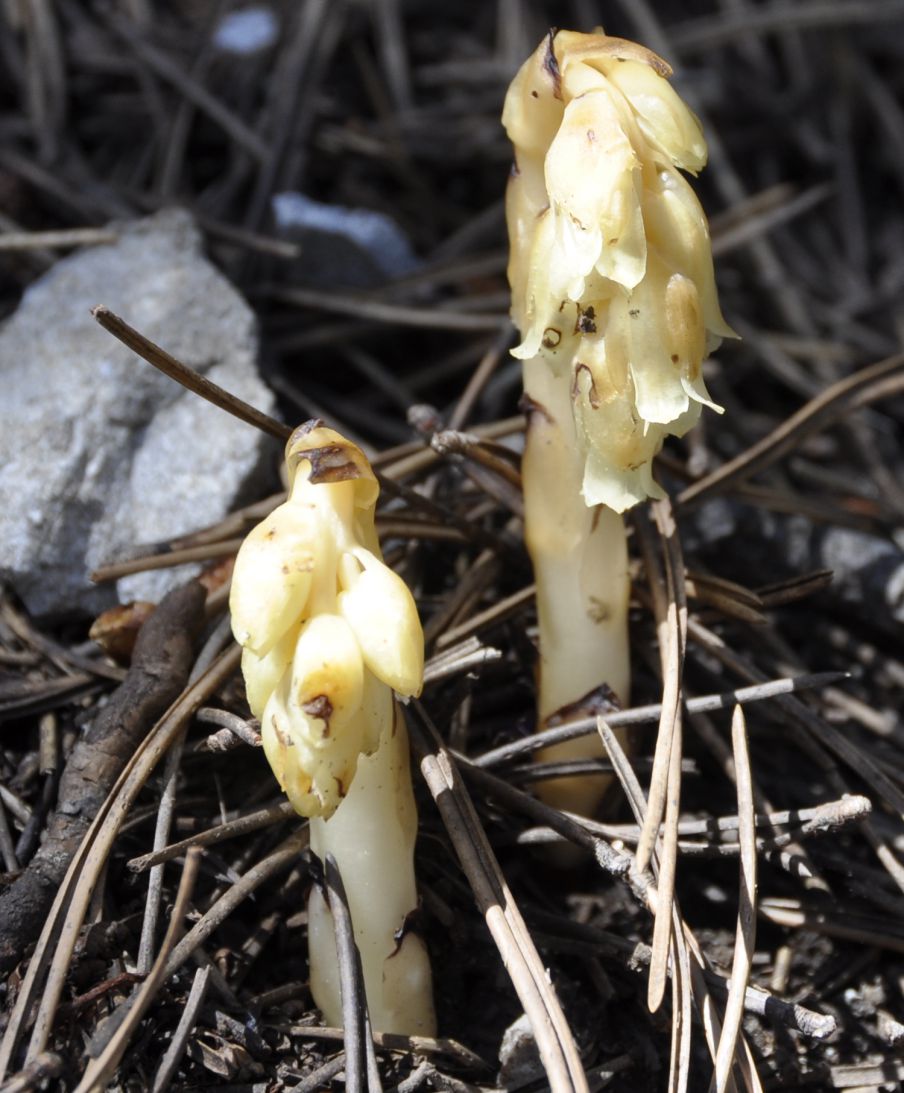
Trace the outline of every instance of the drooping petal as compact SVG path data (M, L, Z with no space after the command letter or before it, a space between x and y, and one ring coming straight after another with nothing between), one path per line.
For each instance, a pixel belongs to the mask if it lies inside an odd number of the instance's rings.
M584 278L594 267L604 276L629 289L640 281L646 267L640 201L640 164L607 89L589 91L567 104L561 125L546 156L546 182L550 201L557 214L557 241L572 270L566 294L571 300L581 298Z
M423 634L413 598L405 582L370 552L359 548L352 552L361 569L358 574L338 596L339 612L356 636L366 666L379 679L402 695L416 695L420 693L423 679Z
M723 318L718 304L709 231L705 215L691 187L681 175L671 169L658 172L656 188L649 193L645 202L644 213L649 241L659 252L670 269L686 275L695 283L702 302L702 319L707 332L719 338L736 338L736 334Z
M315 510L311 506L283 503L250 532L243 543L235 562L230 599L233 632L237 642L262 658L303 613L310 590L317 553L319 524Z
M296 621L263 657L258 657L249 647L242 650L242 671L245 682L247 698L252 714L260 719L267 701L291 665L300 628L300 623Z
M661 427L645 425L635 414L630 388L617 393L610 390L608 398L600 397L605 383L605 375L600 382L601 365L599 361L591 365L576 363L572 394L578 435L587 453L582 489L586 505L603 504L617 512L622 512L647 496L662 496L661 491L652 478L652 459L661 446L666 431Z

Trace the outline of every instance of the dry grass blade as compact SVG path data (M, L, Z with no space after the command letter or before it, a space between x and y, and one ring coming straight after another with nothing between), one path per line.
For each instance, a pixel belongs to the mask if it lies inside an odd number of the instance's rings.
M652 1013L661 1005L665 990L672 933L672 909L677 861L682 747L681 698L687 611L683 564L676 526L668 501L659 501L653 507L665 563L665 593L656 577L651 573L663 675L663 710L658 733L648 803L636 850L637 870L643 871L651 859L663 813L665 821L659 858L658 895L648 991L648 1005ZM652 553L644 531L645 555L652 562Z
M451 757L439 738L419 703L414 704L423 725L411 722L412 739L417 742L422 773L439 810L457 855L531 1025L553 1093L585 1093L589 1087L572 1034L542 963Z
M237 818L150 853L132 859L127 862L128 868L136 872L140 872L177 857L186 852L193 846L204 847L274 825L297 815L288 800Z
M673 740L679 725L681 689L681 674L684 651L684 631L686 627L686 603L683 586L683 566L673 566L670 554L673 545L677 551L677 530L668 502L656 502L653 507L662 542L666 549L666 574L664 583L655 560L646 519L641 516L637 522L643 546L653 598L663 671L663 696L649 794L636 854L637 871L642 872L650 862L666 805Z
M62 248L109 244L117 241L119 234L107 228L78 228L58 231L10 232L0 234L0 251L27 250L45 247L57 247Z
M685 1093L688 1088L691 1052L692 1016L691 1008L692 970L687 946L682 931L682 921L676 905L672 902L670 906L672 924L674 929L671 939L670 949L672 957L672 1045L670 1055L669 1089L679 1093ZM659 921L661 903L657 903L656 916ZM653 965L651 959L651 978L652 982Z
M691 1025L690 1002L692 975L679 912L673 897L668 903L668 913L675 926L674 932L670 929L664 972L667 977L669 971L668 956L670 951L673 957L671 966L673 1003L671 1025L671 1050L668 1088L671 1093L682 1093L687 1087L689 1074ZM598 732L612 762L614 770L641 831L645 823L647 804L638 779L617 737L601 716L597 721ZM633 872L635 888L654 917L654 931L664 905L648 875L642 878L634 857ZM650 991L649 985L653 978L653 962L656 953L654 948L650 955L650 976L648 982L648 1000ZM650 858L650 864L656 866L655 855Z
M791 929L803 929L821 934L899 953L904 953L904 933L899 920L881 918L875 915L857 914L849 909L842 918L832 917L823 910L811 907L793 898L783 899L774 897L760 901L758 911L769 922Z
M721 1024L706 984L717 981L692 932L681 916L677 903L673 900L672 974L683 974L693 994L711 1055L715 1063ZM643 824L645 801L640 784L616 736L603 718L597 718L597 726L601 739L611 758L614 770L626 795L639 827ZM770 1006L773 1010L780 1009L785 1020L795 1027L813 1028L819 1036L828 1036L835 1027L834 1021L817 1014L798 1015L785 1003L761 997L762 993L746 989L745 1005L749 1012L766 1013ZM684 1062L687 1052L685 1037L690 1034L690 1029L673 1016L673 1045L670 1066L670 1088L678 1088L680 1081L687 1081L687 1068ZM658 894L648 875L645 879L633 872L633 889L654 916L658 910ZM742 1071L748 1090L758 1090L759 1086L749 1046L742 1037ZM734 1093L734 1083L731 1077L726 1087L727 1093ZM686 998L679 997L679 1003L686 1006Z
M167 552L133 558L100 566L90 574L91 580L97 583L118 579L124 576L145 571L174 567L192 562L225 557L236 553L244 540L239 538L220 542L172 550Z
M513 329L510 321L506 320L501 329L499 335L483 356L461 395L449 419L449 428L453 430L461 429L468 417L481 393L498 366L513 339Z
M172 1039L155 1074L151 1088L151 1093L163 1093L168 1087L183 1055L206 995L211 973L210 966L197 968L193 983Z
M861 370L831 386L785 420L765 437L710 474L684 489L677 497L676 504L682 506L695 502L730 485L736 485L769 466L808 436L826 427L851 411L904 390L904 354L897 354Z
M173 975L191 955L226 919L239 904L269 879L296 862L308 845L308 828L289 837L265 858L250 868L213 904L173 949L166 966L166 977Z
M6 1073L46 971L47 977L26 1059L29 1063L45 1049L78 936L96 883L106 863L113 842L134 800L150 773L163 756L189 716L235 671L240 659L240 651L235 647L222 655L206 673L175 702L150 733L120 777L97 816L74 857L49 914L20 991L0 1048L0 1079Z
M325 292L312 289L272 287L267 292L273 300L298 306L391 324L436 330L463 331L497 331L507 320L505 316L479 313L456 312L433 308L418 307L387 303L380 300L358 295L342 295L336 292Z
M716 1093L726 1093L743 1013L744 1001L755 943L756 869L755 818L753 791L746 734L746 724L742 708L737 706L732 719L732 741L737 784L740 855L740 900L730 987L716 1059L715 1078Z
M194 393L243 421L282 441L287 441L293 430L251 406L174 358L163 349L152 342L103 305L97 305L92 311L93 316L101 326L150 364Z
M90 1093L106 1088L120 1060L128 1048L130 1039L164 981L166 961L182 930L197 875L201 853L199 849L192 849L187 855L168 928L160 950L148 975L137 992L125 1018L101 1054L90 1063L74 1093Z

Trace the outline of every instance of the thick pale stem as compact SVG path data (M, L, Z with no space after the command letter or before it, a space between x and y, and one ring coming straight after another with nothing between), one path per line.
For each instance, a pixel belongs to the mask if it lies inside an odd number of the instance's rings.
M429 960L423 940L409 926L408 918L418 908L413 862L417 823L410 773L407 732L399 712L395 710L392 729L385 730L376 753L358 760L357 771L346 798L329 820L311 819L311 848L323 860L330 852L335 858L343 879L360 954L372 1028L382 1032L432 1036L436 1031ZM309 903L310 980L313 997L330 1025L342 1025L338 970L332 918L318 888L313 888Z
M547 361L538 358L524 363L524 387L531 406L523 467L525 515L525 536L536 578L540 653L539 672L539 726L551 715L606 683L623 702L627 702L630 679L627 619L629 588L627 551L622 516L603 506L587 507L581 494L584 461L575 434L568 374L554 375ZM537 789L547 803L591 816L611 782L611 775L546 780ZM594 736L545 749L538 754L545 761L601 757L601 746Z

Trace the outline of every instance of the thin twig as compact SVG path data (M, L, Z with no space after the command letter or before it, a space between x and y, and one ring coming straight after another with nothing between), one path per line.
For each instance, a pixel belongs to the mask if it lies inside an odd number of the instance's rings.
M731 709L736 704L744 705L810 689L818 689L851 678L848 672L833 671L785 678L728 691L687 699L685 709L689 714L713 712L722 709ZM581 718L490 750L475 758L474 762L481 767L490 767L539 750L549 745L591 734L596 731L596 718ZM655 703L607 714L606 721L613 728L657 722L661 716L662 704Z
M364 1093L366 1068L364 1043L367 1018L367 1004L360 969L360 959L355 941L352 920L340 872L333 855L327 854L324 864L324 878L327 900L334 926L338 966L346 1064L345 1069L345 1086L349 1093Z
M103 305L92 308L92 315L102 327L150 364L189 390L243 421L276 438L286 442L293 430L251 406L176 359L129 325Z
M746 735L746 726L742 708L737 705L732 720L732 741L737 784L740 854L740 882L739 909L729 993L724 1015L722 1033L718 1047L714 1078L716 1093L726 1093L743 1015L744 1002L755 944L756 867L755 825L753 792Z

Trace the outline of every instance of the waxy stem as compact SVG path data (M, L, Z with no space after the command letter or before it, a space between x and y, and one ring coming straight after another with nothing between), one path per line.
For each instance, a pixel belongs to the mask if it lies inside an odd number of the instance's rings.
M538 357L524 363L524 378L528 423L523 469L526 541L536 577L539 639L539 728L544 727L547 719L605 684L622 703L627 703L630 681L628 627L629 577L625 528L622 516L603 505L587 507L581 494L585 458L577 442L568 384L552 372L547 361ZM546 780L538 784L538 794L550 805L591 816L612 782L612 775L599 774ZM541 761L599 758L602 753L598 739L587 737L546 748L537 754Z

